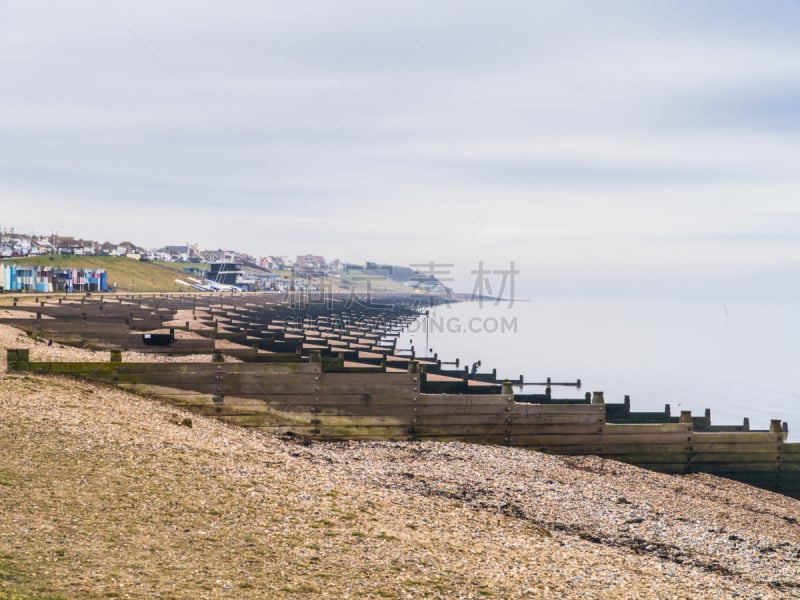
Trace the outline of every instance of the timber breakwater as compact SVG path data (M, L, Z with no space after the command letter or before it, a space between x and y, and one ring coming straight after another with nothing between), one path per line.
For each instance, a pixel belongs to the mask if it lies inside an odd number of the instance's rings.
M8 371L67 374L97 380L161 398L189 410L243 426L319 440L451 440L525 447L558 454L596 455L662 472L681 474L703 472L726 477L800 498L800 444L786 443L786 424L773 420L768 431L752 431L747 424L727 426L712 424L710 412L694 417L689 411L648 413L632 412L629 401L608 404L600 392L573 398L557 398L549 384L541 394L515 393L517 381L497 379L496 372L472 374L437 357L420 358L412 348L397 348L397 337L429 307L448 300L433 296L323 297L259 294L198 294L194 295L17 297L4 307L0 323L15 326L40 339L110 351L109 362L31 362L25 349L7 349ZM123 361L124 351L208 356L208 360L160 363Z

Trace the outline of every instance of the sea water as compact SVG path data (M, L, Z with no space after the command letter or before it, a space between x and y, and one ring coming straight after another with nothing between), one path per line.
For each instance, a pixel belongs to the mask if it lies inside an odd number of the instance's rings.
M661 300L636 300L617 298L578 298L573 297L509 301L465 302L433 308L427 318L422 316L400 339L399 348L414 346L418 357L438 355L441 360L460 359L461 369L481 360L480 373L496 369L498 378L518 379L521 374L525 381L581 381L582 389L553 387L553 397L581 397L587 391L604 391L606 402L620 402L629 394L633 411L662 411L668 403L674 416L682 410L691 410L694 416L702 416L706 407L711 410L712 425L738 425L749 416L751 429L768 429L770 418L789 422L790 441L800 440L800 393L795 382L796 364L800 342L800 317L792 303L775 301L729 302ZM541 392L542 387L524 387L526 393Z

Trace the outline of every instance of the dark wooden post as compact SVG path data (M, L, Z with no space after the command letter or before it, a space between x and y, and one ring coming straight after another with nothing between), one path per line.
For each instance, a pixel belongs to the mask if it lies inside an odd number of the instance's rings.
M594 404L604 404L604 392L602 391L596 391L594 392L593 393L591 403ZM548 384L549 382L549 377L548 379Z

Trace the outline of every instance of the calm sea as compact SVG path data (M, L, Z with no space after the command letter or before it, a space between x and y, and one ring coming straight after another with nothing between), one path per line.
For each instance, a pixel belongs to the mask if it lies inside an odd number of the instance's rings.
M710 407L713 424L741 424L743 417L750 417L751 428L767 429L771 418L788 422L791 441L800 440L800 394L795 379L800 333L800 318L793 303L756 301L735 303L615 299L544 298L539 300L507 302L469 302L435 308L428 319L427 346L429 356L435 352L444 360L460 359L462 366L481 360L481 372L496 368L499 377L517 378L522 374L526 381L574 381L581 378L583 386L580 391L573 388L553 388L556 397L580 397L587 391L603 390L607 402L620 402L626 394L630 395L633 411L662 410L668 402L674 415L685 409L700 417ZM419 356L426 356L426 330L424 317L400 340L400 348L413 343ZM526 387L528 391L543 389Z

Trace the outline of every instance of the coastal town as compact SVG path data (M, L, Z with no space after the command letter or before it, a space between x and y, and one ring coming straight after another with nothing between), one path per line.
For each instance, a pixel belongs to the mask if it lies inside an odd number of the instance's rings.
M295 267L304 271L335 273L341 269L342 264L337 258L327 262L323 256L308 254L293 258L283 255L256 257L235 250L217 249L200 249L196 243L188 243L181 245L166 245L155 248L149 248L127 241L115 243L107 241L101 242L72 236L25 234L16 232L12 229L0 231L0 258L7 259L46 255L73 256L101 256L124 257L134 260L149 261L199 263L228 262L252 264L267 269L283 269Z
M292 257L285 255L270 255L257 257L233 249L200 249L196 243L149 248L127 241L117 243L94 241L72 236L21 234L12 229L0 232L0 259L2 263L1 291L51 293L136 291L134 283L117 280L100 265L87 266L75 258L122 258L141 263L165 265L178 271L169 290L177 289L205 291L304 291L317 292L328 289L340 291L363 285L375 284L396 291L405 287L427 293L450 293L449 289L438 280L435 274L406 266L379 264L375 262L356 264L309 253ZM64 265L58 259L74 259Z

